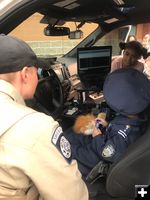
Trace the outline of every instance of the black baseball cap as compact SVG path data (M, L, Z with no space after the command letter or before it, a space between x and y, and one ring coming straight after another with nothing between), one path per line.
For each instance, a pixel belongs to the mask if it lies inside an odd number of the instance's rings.
M130 115L137 114L143 111L149 106L150 102L150 82L144 74L135 69L127 68L124 68L116 70L108 75L105 80L103 90L104 96L107 103L112 109L118 113L120 113L126 115Z
M30 67L34 66L38 68L47 69L47 67L43 60L38 58L37 57L36 55L29 45L25 42L15 37L6 35L4 34L0 34L0 74L3 74L12 72L16 72L22 70L24 66Z

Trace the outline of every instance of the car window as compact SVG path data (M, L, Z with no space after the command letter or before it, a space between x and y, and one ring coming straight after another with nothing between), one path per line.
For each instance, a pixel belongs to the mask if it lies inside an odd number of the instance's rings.
M121 53L119 46L119 42L122 41L126 41L126 40L128 36L128 35L132 33L134 36L135 34L135 30L136 30L135 26L123 26L123 27L116 29L107 34L106 34L96 42L94 46L98 46L102 45L100 46L111 45L112 47L112 56L120 55Z
M44 33L44 28L48 26L48 24L39 23L41 22L39 21L43 18L43 14L35 13L18 26L18 27L11 32L9 34L20 38L27 42L38 56L45 56L43 57L50 56L54 56L61 57L72 49L92 32L96 29L98 25L93 23L85 23L80 29L83 33L83 37L80 39L69 39L68 36L45 36ZM65 26L69 27L71 31L72 31L76 30L76 26L80 23L70 22L66 22Z
M80 29L83 33L83 37L79 39L69 39L68 36L45 36L44 33L44 29L49 25L47 24L41 23L41 21L43 17L43 15L38 13L35 13L27 19L17 27L11 32L9 34L17 37L22 39L27 42L38 56L43 57L61 57L69 52L86 38L93 32L97 29L98 25L99 24L93 23L86 23L82 25ZM120 55L121 52L119 46L119 42L122 41L126 41L128 36L130 35L134 35L138 36L137 39L141 42L142 42L143 34L141 36L141 27L148 27L147 24L143 25L144 24L140 24L136 26L130 25L121 27L110 32L106 34L97 41L94 45L95 46L99 46L112 45L112 56ZM70 29L70 31L74 31L76 30L79 23L72 22L68 22L63 26L71 28ZM146 35L150 32L145 32Z

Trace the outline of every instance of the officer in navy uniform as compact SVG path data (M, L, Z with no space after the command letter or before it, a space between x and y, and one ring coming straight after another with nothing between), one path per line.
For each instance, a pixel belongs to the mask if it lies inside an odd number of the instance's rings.
M104 161L104 163L112 163L118 160L125 151L129 145L133 143L144 133L147 123L146 109L149 105L150 101L150 83L144 74L140 72L135 69L119 69L109 74L106 79L104 83L103 91L106 102L111 109L111 110L115 111L115 115L113 119L109 122L107 122L103 119L99 120L103 127L102 131L99 129L95 128L92 135L88 136L81 134L75 134L74 132L66 133L66 136L71 143L72 149L73 158L77 160L79 169L83 176L86 176L99 161Z

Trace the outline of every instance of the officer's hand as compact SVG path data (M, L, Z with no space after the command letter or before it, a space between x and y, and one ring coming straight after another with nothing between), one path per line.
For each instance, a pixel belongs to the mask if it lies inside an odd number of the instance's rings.
M104 128L108 126L108 123L105 119L101 118L96 118L96 121L100 122L98 123L102 125L103 128L104 126Z

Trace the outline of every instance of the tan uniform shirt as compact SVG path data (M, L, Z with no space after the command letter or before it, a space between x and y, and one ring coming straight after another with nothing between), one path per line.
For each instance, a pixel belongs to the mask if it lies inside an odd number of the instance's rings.
M76 161L71 159L71 150L70 145L63 135L61 128L57 122L53 120L53 118L42 113L37 112L25 106L24 102L22 98L11 84L6 82L7 81L0 80L0 199L35 200L39 199L44 200L88 200L88 193L84 182L82 181L80 172L78 170Z

